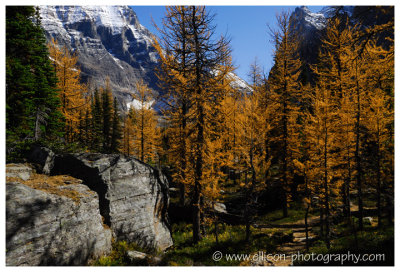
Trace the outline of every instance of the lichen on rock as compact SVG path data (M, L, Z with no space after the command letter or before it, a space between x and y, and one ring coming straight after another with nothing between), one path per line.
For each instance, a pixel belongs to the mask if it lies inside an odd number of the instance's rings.
M92 258L99 257L110 252L112 239L111 230L103 227L100 214L97 195L80 181L70 177L64 176L49 177L32 173L31 179L25 180L14 177L8 177L6 185L6 265L11 266L27 265L31 266L42 265L84 265Z

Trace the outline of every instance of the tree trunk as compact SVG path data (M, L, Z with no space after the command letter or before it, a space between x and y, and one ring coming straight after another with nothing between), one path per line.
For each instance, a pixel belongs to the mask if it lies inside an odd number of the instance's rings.
M357 230L354 223L354 219L351 219L350 225L351 225L354 237L354 240L356 249L358 249L358 243Z
M325 237L326 243L328 250L330 247L330 228L329 215L330 211L329 206L329 196L328 179L327 152L327 138L325 138L325 142L324 161L324 167L325 171L324 176L324 181L325 201ZM325 136L327 137L327 131Z
M378 126L378 140L377 145L378 145L377 164L376 163L377 170L376 168L377 174L377 203L378 221L378 228L381 228L382 226L381 206L381 178L380 159L380 152L379 125Z
M38 141L40 137L40 120L39 122L40 116L39 109L37 109L35 118L35 122L34 137L34 141Z
M183 102L182 107L182 125L181 140L180 138L181 144L180 149L181 157L180 159L181 163L180 168L182 180L183 182L186 178L186 124L187 126L186 119L187 109L186 104L187 103ZM183 207L185 204L185 184L181 182L180 185L180 205ZM183 60L185 64L185 57L183 55Z
M194 243L198 243L201 239L201 235L200 231L201 225L201 209L200 205L201 191L201 186L200 182L202 179L204 135L204 107L203 103L200 99L202 95L201 80L201 58L200 45L196 20L196 7L192 6L192 15L191 17L192 21L195 59L195 84L194 89L198 97L196 102L196 114L198 119L196 125L197 131L196 142L195 167L194 201L193 224L193 239Z
M348 175L345 181L344 186L345 186L344 191L344 197L345 195L344 204L344 208L345 212L344 214L347 219L349 224L352 222L350 222L351 218L350 201L350 188L351 172L350 155L348 152L347 156L347 165ZM349 152L350 150L347 151Z
M308 215L311 203L311 193L308 187L308 177L307 175L308 171L306 167L304 169L305 185L306 203L306 209L304 221L305 223L306 242L306 252L310 251L309 250L309 241L308 222Z
M256 184L256 171L255 171L253 159L254 159L254 153L253 149L254 147L254 142L252 138L251 142L250 155L250 160L251 174L252 172L251 179L251 184L246 197L247 201L246 206L247 213L246 211L246 242L249 242L250 240L251 233L250 226L252 219L251 205L253 204L253 195Z
M288 166L287 165L287 159L288 161L287 154L287 147L288 149L287 143L287 139L288 135L287 130L287 126L286 107L286 103L284 103L284 131L283 138L284 136L283 156L283 170L282 191L282 202L283 200L282 207L283 217L287 217L288 215L287 200L287 191L286 193L288 183L287 178L288 180L287 170Z
M324 224L323 209L322 204L321 202L320 213L320 234L321 238L324 237Z
M179 182L179 191L180 195L179 202L180 206L182 206L182 208L185 204L185 184L181 182L180 184Z
M250 230L250 221L249 210L248 203L246 203L245 212L245 223L246 221L245 226L245 241L247 244L250 240L251 231Z
M144 113L143 111L141 118L141 161L144 162ZM142 106L143 108L143 105Z
M357 89L356 87L357 95L357 99L356 132L356 155L355 153L356 161L356 174L357 186L358 208L358 213L359 229L362 230L363 228L363 209L362 192L361 171L360 145L360 116L361 112L360 97L360 89L358 84L358 77L356 80ZM357 69L358 65L356 61L356 77L357 75Z
M390 190L388 190L389 192L386 193L386 206L387 216L388 222L392 224L393 222L393 216L392 199L391 194L390 196Z
M193 214L193 241L196 245L201 239L200 226L200 199L200 183L196 182L194 187L194 191L192 204Z
M215 225L215 234L216 244L218 245L219 244L218 233L218 223L216 220Z
M306 252L310 251L309 250L309 240L308 223L308 215L310 206L311 205L307 204L305 215L305 225L306 241Z
M205 236L206 234L205 222L204 207L204 199L202 195L200 198L200 220L201 232L202 236Z
M282 207L283 217L288 217L287 198L288 175L287 170L288 172L288 136L289 138L288 131L288 107L287 103L288 103L287 99L288 95L288 84L286 79L285 79L283 91L283 121L282 119L283 127L283 148L282 153L283 167L282 190ZM286 75L287 64L285 59L284 64L284 72Z
M214 233L216 244L217 245L219 244L218 233L218 220L215 210L215 202L212 203L212 208L214 224Z

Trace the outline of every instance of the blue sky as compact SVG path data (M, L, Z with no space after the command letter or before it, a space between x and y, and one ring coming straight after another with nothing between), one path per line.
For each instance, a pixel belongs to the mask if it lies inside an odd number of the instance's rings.
M272 54L273 46L270 41L267 25L274 27L276 23L276 14L284 10L294 11L295 6L206 6L210 11L216 14L214 23L217 27L216 34L228 34L231 39L231 45L234 64L237 68L235 72L238 76L247 81L250 64L253 63L256 56L258 62L267 74L273 63ZM140 23L150 30L154 34L158 35L157 30L152 26L151 18L153 18L157 25L161 25L161 21L165 12L165 6L131 6L136 13ZM321 6L308 6L312 12L319 12L323 7Z

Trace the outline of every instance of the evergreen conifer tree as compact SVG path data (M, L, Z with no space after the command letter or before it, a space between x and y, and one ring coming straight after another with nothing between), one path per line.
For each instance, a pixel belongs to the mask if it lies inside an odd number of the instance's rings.
M121 126L121 122L118 110L118 107L116 98L114 96L113 109L112 129L111 139L110 150L111 153L117 153L119 149L122 136Z
M57 79L49 58L49 54L47 49L43 32L40 25L40 18L38 10L33 7L27 6L6 6L6 116L7 154L11 155L18 144L28 140L51 140L52 143L61 135L63 127L63 119L58 109L60 103L56 87Z

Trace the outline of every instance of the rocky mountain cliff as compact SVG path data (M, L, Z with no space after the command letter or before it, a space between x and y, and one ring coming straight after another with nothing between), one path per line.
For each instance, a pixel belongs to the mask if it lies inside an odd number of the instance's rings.
M60 45L65 45L72 51L78 55L78 64L81 68L83 81L90 83L92 87L104 86L106 78L110 78L110 84L114 94L117 98L121 109L125 110L137 104L131 94L135 93L135 83L141 78L157 94L163 91L158 88L155 72L157 65L157 54L152 44L153 34L140 23L134 11L129 6L40 6L40 13L45 34L49 42L53 38L57 39ZM233 87L243 91L252 91L244 80L232 73ZM156 98L155 108L163 107Z
M134 11L127 6L40 6L40 14L47 39L56 38L61 45L65 45L72 51L78 55L78 64L81 68L83 81L88 82L94 87L103 86L107 78L109 78L112 89L119 102L122 109L126 110L129 103L133 101L131 94L135 92L135 84L140 78L154 90L158 90L154 70L157 65L156 52L152 45L152 35L145 27L140 24Z
M315 13L311 12L309 8L305 6L300 6L302 7L297 7L292 15L292 19L296 20L298 29L303 31L304 32L308 30L312 30L311 31L315 29L320 30L324 29L326 26L326 21L327 19L325 14L321 12Z
M322 11L315 13L311 12L306 6L302 6L296 8L294 12L290 15L296 32L299 38L300 42L300 57L308 64L315 64L317 59L322 36L326 27L328 16L327 18L327 14ZM307 73L311 73L308 70Z

